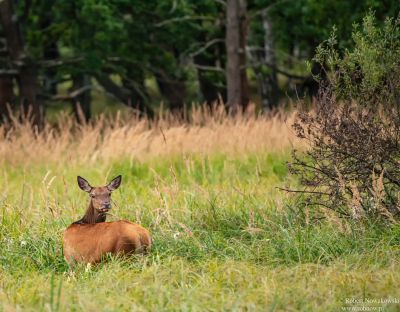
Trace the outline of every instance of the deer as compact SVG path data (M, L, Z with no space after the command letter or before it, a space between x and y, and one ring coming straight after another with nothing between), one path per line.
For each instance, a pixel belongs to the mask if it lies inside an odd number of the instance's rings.
M120 186L122 179L121 174L105 186L99 187L92 187L87 180L79 176L77 178L78 185L80 189L88 193L90 197L89 205L83 217L66 228L63 237L63 244L64 258L70 266L79 263L94 264L99 263L106 254L119 255L127 255L137 253L141 253L145 254L151 249L152 240L149 231L138 224L125 220L106 222L107 214L111 208L111 194Z

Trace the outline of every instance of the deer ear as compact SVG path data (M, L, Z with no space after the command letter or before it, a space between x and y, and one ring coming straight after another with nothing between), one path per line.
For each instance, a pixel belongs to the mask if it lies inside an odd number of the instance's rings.
M110 191L114 191L115 190L119 187L121 183L122 177L120 174L119 176L118 176L111 181L107 186L107 187Z
M79 186L82 190L86 192L90 192L92 189L92 188L87 180L79 176L77 176L77 181Z

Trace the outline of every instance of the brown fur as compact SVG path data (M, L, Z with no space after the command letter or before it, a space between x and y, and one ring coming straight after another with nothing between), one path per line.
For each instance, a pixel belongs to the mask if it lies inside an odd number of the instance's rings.
M87 210L83 218L71 224L64 232L63 244L64 250L64 258L69 264L78 263L98 263L107 252L116 255L138 253L145 253L149 251L151 246L151 237L149 231L137 224L124 220L112 222L105 222L108 210L111 209L111 192L120 186L121 178L120 176L111 181L107 186L101 187L91 187L85 179L78 177L78 183L80 188L90 194L91 199Z
M64 233L64 257L67 262L71 264L75 262L82 263L96 263L100 261L102 257L108 253L115 255L138 253L146 253L151 248L151 239L149 231L137 224L132 223L128 221L123 220L112 222L104 222L93 224L71 224Z

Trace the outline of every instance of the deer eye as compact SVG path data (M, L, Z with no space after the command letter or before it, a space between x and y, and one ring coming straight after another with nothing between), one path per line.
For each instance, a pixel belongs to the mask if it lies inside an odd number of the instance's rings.
M96 196L94 194L90 194L90 197L93 198Z

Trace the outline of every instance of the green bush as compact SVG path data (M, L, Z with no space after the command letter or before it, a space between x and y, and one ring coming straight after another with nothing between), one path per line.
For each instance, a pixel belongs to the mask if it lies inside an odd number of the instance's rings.
M372 217L395 222L399 216L400 208L399 194L400 186L400 171L399 167L400 149L400 19L388 18L382 27L377 27L373 13L365 17L361 26L354 25L353 39L354 47L349 50L339 51L336 46L337 42L334 31L332 37L318 47L315 59L325 69L326 79L319 77L320 91L316 103L316 109L310 112L300 113L294 127L298 136L307 140L311 147L304 155L295 152L290 167L293 173L297 174L305 187L302 191L304 195L301 201L303 207L322 207L333 210L343 216L359 220Z

